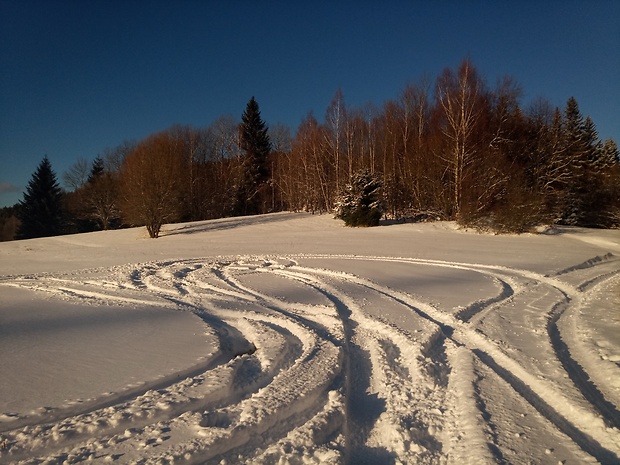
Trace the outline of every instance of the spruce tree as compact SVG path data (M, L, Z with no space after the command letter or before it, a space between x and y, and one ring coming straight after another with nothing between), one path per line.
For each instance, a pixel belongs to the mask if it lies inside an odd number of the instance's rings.
M56 176L52 169L51 164L46 156L39 165L28 185L23 199L19 204L19 216L21 224L17 234L17 239L26 239L59 235L64 233L64 214L62 204L62 192L58 184Z
M579 109L577 101L574 97L570 97L567 102L564 114L565 117L564 122L566 141L566 145L577 167L581 167L583 162L587 146L587 142L585 141L584 126L584 119Z
M608 227L614 223L611 213L614 203L608 180L609 170L609 160L605 160L603 146L600 140L594 123L590 117L583 118L575 99L571 97L566 104L564 126L566 156L570 159L570 175L563 196L563 210L560 217L560 221L565 224L590 227Z
M238 188L238 193L236 213L245 215L250 214L264 213L266 209L267 198L266 193L270 172L268 164L268 157L271 150L271 144L267 127L261 116L258 104L253 96L248 103L245 111L242 116L242 122L240 126L240 147L244 153L243 166L243 171Z
M597 162L601 155L602 144L600 140L594 123L590 116L587 116L584 122L582 130L583 141L586 152L586 162L592 167L596 169Z
M568 174L566 183L562 198L563 204L560 219L561 223L572 225L583 225L586 207L585 196L587 192L588 184L588 144L586 140L584 119L579 109L577 102L574 97L570 97L567 102L564 113L563 131L564 139L564 156L567 160Z
M615 166L620 165L620 152L616 143L613 139L606 139L601 149L601 155L598 164L601 170L608 170Z
M383 212L383 204L381 198L380 191L382 184L380 180L374 176L367 170L361 170L353 175L350 181L344 188L342 192L336 200L334 209L335 217L343 220L346 226L357 227L369 227L378 225Z
M104 163L103 159L98 155L97 158L93 161L90 173L88 178L87 183L92 183L102 176L105 170Z

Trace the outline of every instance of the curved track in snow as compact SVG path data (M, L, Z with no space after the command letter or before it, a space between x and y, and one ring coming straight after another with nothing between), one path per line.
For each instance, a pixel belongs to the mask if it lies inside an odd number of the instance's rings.
M616 463L620 462L620 418L615 390L603 379L590 377L588 359L581 356L577 331L581 311L597 297L597 289L620 280L619 259L608 253L549 276L507 267L404 258L324 255L272 256L155 262L78 274L15 277L0 284L52 293L68 300L158 306L192 312L204 320L218 338L220 348L200 365L111 399L101 399L47 416L19 418L0 424L0 463L77 463L87 460L118 463L198 464L251 463L325 463L344 464L407 463L431 464L456 463ZM425 286L408 284L408 276L423 276L428 269L437 277L444 271L466 278L480 288L477 300L454 303L441 295L425 296ZM367 270L393 268L403 281L390 280ZM515 455L514 441L529 441L527 456Z

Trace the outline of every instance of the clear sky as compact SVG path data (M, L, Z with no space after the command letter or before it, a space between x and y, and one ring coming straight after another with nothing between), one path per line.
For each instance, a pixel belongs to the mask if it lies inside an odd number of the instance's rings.
M222 115L230 114L239 119L249 99L255 95L267 124L284 123L294 131L311 110L320 121L337 89L342 89L346 105L361 106L369 102L379 105L398 96L407 82L415 82L426 76L432 80L446 67L455 68L465 58L470 58L491 87L504 75L512 75L524 90L522 105L542 96L562 109L570 95L576 98L584 115L591 115L602 139L611 138L620 143L620 0L424 1L272 1L124 0L60 1L0 0L0 206L12 205L22 198L25 187L42 158L47 155L60 181L64 172L81 157L92 160L107 147L114 147L126 140L136 140L179 123L203 128Z

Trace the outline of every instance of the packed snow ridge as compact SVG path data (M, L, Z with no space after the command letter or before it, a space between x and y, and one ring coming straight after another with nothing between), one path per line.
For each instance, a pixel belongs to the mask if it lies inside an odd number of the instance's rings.
M0 463L23 464L107 463L132 464L619 464L620 460L620 232L569 228L542 235L494 236L460 230L452 223L386 225L367 229L348 229L328 216L284 213L168 226L157 241L144 238L144 230L132 229L0 244Z

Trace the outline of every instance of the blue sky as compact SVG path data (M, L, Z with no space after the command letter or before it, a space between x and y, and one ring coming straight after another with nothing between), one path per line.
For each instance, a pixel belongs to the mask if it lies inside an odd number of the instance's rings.
M360 106L370 102L378 105L397 97L406 84L427 77L432 80L446 67L455 68L465 58L470 58L491 87L503 75L511 75L524 89L523 106L540 96L563 108L570 95L576 98L583 114L592 116L601 137L620 141L620 2L615 0L575 1L350 1L150 1L146 0L64 1L0 0L0 206L12 205L20 200L31 175L46 154L59 178L80 157L92 160L107 147L114 147L126 140L136 140L179 123L202 128L224 114L240 117L249 98L255 95L267 124L284 123L294 131L310 110L320 119L338 88L342 90L347 105Z

